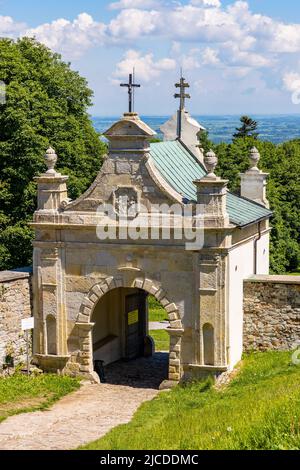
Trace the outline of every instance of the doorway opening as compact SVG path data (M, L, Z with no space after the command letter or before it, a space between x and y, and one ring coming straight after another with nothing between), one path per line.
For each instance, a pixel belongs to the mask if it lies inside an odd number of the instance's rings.
M119 287L111 290L101 297L94 309L91 321L94 325L92 334L93 340L93 358L95 370L98 374L102 382L149 388L158 388L161 383L168 378L169 356L170 339L166 329L169 324L167 313L158 301L142 289Z

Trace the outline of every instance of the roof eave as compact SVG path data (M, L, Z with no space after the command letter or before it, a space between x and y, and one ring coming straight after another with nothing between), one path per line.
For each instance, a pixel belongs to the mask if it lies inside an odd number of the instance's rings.
M243 229L255 224L262 222L262 221L270 219L274 214L273 212L270 212L270 215L267 215L259 218L255 220L245 224L235 224L239 229Z

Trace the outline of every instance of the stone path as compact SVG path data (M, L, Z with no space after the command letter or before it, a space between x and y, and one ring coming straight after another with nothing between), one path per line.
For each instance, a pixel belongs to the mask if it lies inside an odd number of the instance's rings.
M26 413L11 417L0 424L0 450L69 450L97 439L104 435L111 429L120 424L129 422L140 404L155 397L158 392L158 387L162 380L166 378L167 356L158 352L154 357L148 359L142 358L127 363L121 362L107 367L106 373L107 383L98 385L87 383L83 385L81 389L63 398L50 409L42 412Z

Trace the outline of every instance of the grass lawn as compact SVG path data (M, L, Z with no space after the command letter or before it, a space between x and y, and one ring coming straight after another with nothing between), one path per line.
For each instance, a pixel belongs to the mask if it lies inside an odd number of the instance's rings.
M168 320L167 312L165 310L161 305L155 298L155 297L150 295L148 296L149 316L149 321L153 322L156 321L161 321Z
M300 367L291 364L291 352L268 352L248 355L244 359L242 369L229 386L221 390L213 389L209 380L175 388L169 392L160 393L155 399L142 405L129 424L119 426L97 441L88 445L84 449L123 450L130 449L155 450L168 449L172 450L225 449L300 449Z
M47 374L43 374L35 377L28 377L22 374L16 374L8 378L0 378L0 422L9 416L20 413L41 410L46 408L65 395L79 388L80 384L80 380L73 378Z
M163 351L169 351L170 336L169 335L165 330L151 330L149 333L150 335L153 339L155 343L155 350L156 352Z

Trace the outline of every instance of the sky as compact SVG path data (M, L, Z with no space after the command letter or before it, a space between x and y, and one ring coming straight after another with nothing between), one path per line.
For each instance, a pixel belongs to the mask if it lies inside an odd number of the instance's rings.
M191 98L186 107L193 115L270 114L283 114L300 113L300 0L237 0L43 0L0 0L0 37L18 38L24 36L32 36L63 56L63 60L71 63L71 67L87 78L89 85L94 91L94 104L89 113L96 116L118 116L127 110L127 91L118 85L126 79L134 66L137 80L142 86L136 93L136 110L142 115L171 115L178 105L173 96L175 91L174 84L179 79L181 66L185 78L189 82Z

